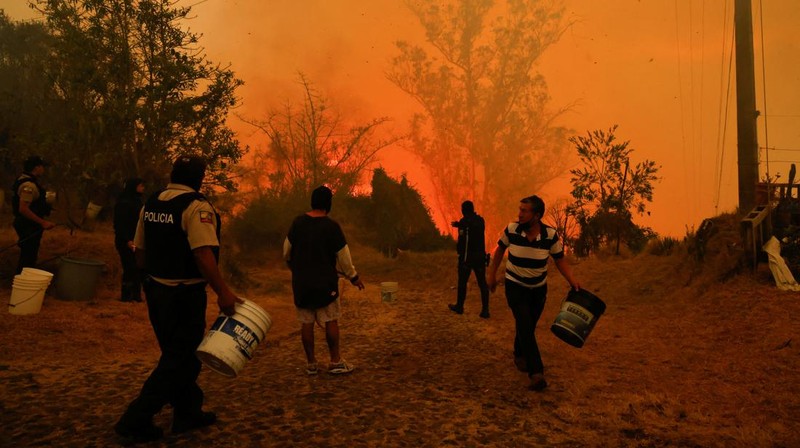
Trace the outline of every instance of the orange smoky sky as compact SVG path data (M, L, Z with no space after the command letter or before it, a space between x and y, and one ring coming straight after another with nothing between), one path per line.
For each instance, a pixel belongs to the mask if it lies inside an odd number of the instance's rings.
M554 108L573 104L559 122L579 133L618 125L617 139L631 141L633 163L650 159L662 166L649 216L636 219L660 234L679 237L699 225L703 218L735 210L738 200L735 89L735 70L730 70L733 33L733 0L564 0L568 19L572 24L558 43L547 50L537 68L547 78ZM211 61L230 66L246 84L238 91L243 103L235 114L252 119L263 118L269 110L299 98L298 72L303 74L336 108L356 122L384 116L394 119L386 131L402 134L418 105L385 78L398 39L423 43L423 30L401 0L188 0L178 4L194 7L189 29L202 34L201 43ZM760 176L780 174L785 182L790 162L800 161L800 44L796 24L800 22L798 0L753 0L753 26L756 74L759 146L777 149L761 152ZM405 175L434 206L427 171L408 149L398 145L381 152L379 163L393 176ZM244 143L255 149L265 147L264 136L233 116L230 123ZM539 192L547 202L569 197L569 173ZM21 0L4 8L14 18L30 18ZM516 210L509 210L508 219L514 219ZM520 197L536 192L520 191Z

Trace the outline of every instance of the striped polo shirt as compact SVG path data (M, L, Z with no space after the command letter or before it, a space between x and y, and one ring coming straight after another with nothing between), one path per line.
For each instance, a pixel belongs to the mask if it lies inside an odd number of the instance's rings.
M551 256L555 259L563 258L564 254L562 244L554 228L541 224L541 233L532 241L528 241L526 232L520 229L518 223L512 222L505 229L497 245L508 249L508 259L506 265L505 278L516 283L528 288L543 286L546 282L548 257Z

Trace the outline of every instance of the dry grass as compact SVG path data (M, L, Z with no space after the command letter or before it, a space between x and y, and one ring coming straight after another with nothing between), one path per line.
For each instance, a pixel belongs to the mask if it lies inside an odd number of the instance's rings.
M451 253L405 253L392 260L356 243L352 248L355 263L368 285L362 293L344 285L343 295L352 299L345 313L360 324L348 330L355 341L385 338L391 328L407 325L410 313L427 322L414 337L392 340L387 356L398 361L394 373L412 379L424 374L412 360L416 354L444 357L446 381L462 383L466 391L487 391L484 399L473 401L430 383L425 397L407 396L406 400L440 404L454 399L455 412L468 423L447 430L447 418L431 426L446 434L433 442L425 438L419 445L504 443L508 419L519 419L519 435L509 439L528 445L565 446L800 447L800 356L796 317L800 314L799 294L777 291L764 264L754 274L737 266L740 250L736 222L726 217L718 224L719 232L711 239L702 262L682 243L659 255L621 256L606 255L571 262L583 285L605 300L609 307L583 349L575 349L554 338L547 330L567 289L553 267L549 298L537 333L551 386L544 394L529 393L509 361L513 322L501 292L492 297L492 320L477 320L478 297L471 281L467 313L456 321L444 306L455 297L455 256ZM43 244L42 259L64 254L105 260L108 267L94 300L87 302L62 302L48 297L42 314L23 318L5 313L0 318L0 366L36 365L44 352L52 363L145 359L156 349L143 308L116 303L118 265L108 226L99 226L93 233L77 232L72 235L64 227L47 233ZM276 254L232 254L242 296L255 297L276 319L271 334L276 344L298 338L288 286L290 275ZM377 301L380 281L399 281L408 307L380 308ZM8 299L9 275L18 253L13 249L0 255L0 273L4 278L2 300ZM474 343L437 347L444 334L463 331ZM7 229L0 232L2 246L13 244L13 233ZM452 372L461 361L470 365L470 374ZM387 393L398 393L396 378L386 384ZM13 402L13 397L0 395L0 404ZM397 409L396 418L414 418ZM209 307L209 320L217 313L213 305ZM57 270L54 260L44 265Z

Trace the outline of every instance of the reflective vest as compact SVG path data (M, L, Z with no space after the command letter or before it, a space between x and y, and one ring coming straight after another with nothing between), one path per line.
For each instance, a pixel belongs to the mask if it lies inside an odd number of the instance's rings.
M155 277L174 280L203 278L194 258L187 236L182 227L182 216L187 207L195 200L208 201L203 194L195 192L181 194L167 201L159 200L158 196L165 190L162 190L153 194L146 202L143 213L144 233L146 245L145 256L147 273ZM216 235L219 240L221 223L219 215L215 210L216 228ZM219 246L213 249L215 260L219 260Z

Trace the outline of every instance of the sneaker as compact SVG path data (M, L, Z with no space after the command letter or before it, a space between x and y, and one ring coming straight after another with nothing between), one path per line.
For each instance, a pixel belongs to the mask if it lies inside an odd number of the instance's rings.
M489 314L488 310L482 310L480 314L479 315L480 318L487 319L490 317L490 312Z
M455 304L448 304L448 308L452 311L458 314L463 314L463 308Z
M199 413L190 415L191 416L175 417L173 420L172 429L172 433L175 434L186 432L192 430L209 426L217 422L217 418L215 413L211 412L200 411Z
M352 372L355 368L355 366L349 363L343 359L340 359L340 362L334 364L334 363L330 364L329 369L329 373L334 374L344 374Z
M547 383L544 378L543 374L534 374L530 376L530 381L529 390L534 391L541 391L547 387Z
M318 366L316 362L312 363L309 363L306 368L306 374L309 375L314 375L318 374L319 371Z
M148 422L140 424L131 424L121 419L114 427L116 434L134 444L143 443L159 440L163 437L164 433L162 429L151 422Z

